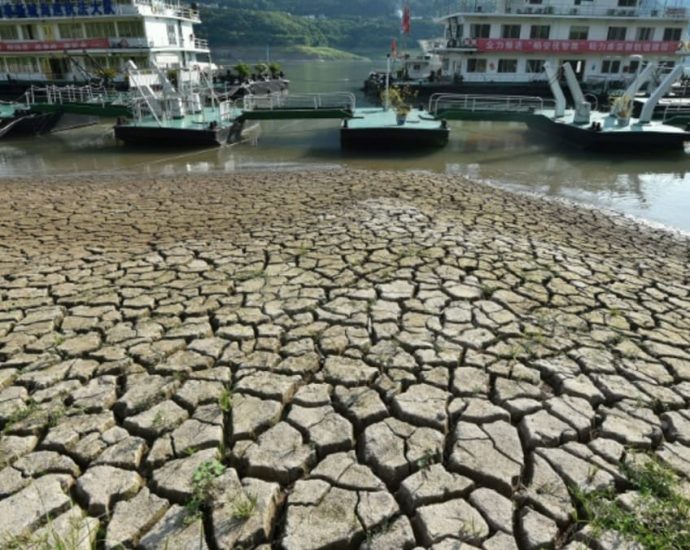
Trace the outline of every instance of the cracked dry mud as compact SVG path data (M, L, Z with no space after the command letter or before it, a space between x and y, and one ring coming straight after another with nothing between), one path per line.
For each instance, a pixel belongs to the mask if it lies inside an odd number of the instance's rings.
M573 488L628 490L620 466L640 452L652 453L682 476L690 477L690 320L689 241L592 211L515 195L456 178L419 174L337 172L155 178L151 177L0 181L0 542L28 548L37 541L74 540L74 548L117 548L415 548L613 548L573 522ZM222 465L197 515L190 511L197 473L217 459Z

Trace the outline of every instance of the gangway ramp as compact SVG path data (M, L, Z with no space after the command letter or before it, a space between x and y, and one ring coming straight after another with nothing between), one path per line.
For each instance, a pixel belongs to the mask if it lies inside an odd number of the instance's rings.
M354 94L345 92L335 92L333 93L296 94L283 94L279 93L262 96L246 96L243 100L242 113L239 118L243 120L277 120L300 119L346 119L355 117L356 101Z
M449 120L502 121L511 121L526 122L532 118L554 110L556 103L552 100L545 100L539 97L524 96L446 94L439 93L431 96L429 101L428 112L438 118Z
M30 111L36 113L66 113L106 117L131 116L131 107L126 94L115 93L104 89L88 86L32 86L25 94L25 101Z

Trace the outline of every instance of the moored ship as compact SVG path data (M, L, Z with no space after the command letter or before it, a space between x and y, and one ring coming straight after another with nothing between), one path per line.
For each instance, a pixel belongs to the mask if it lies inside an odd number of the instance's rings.
M194 35L194 26L200 22L199 13L195 6L185 6L178 0L31 0L12 1L3 0L0 4L0 94L6 97L16 97L32 85L47 85L84 84L99 80L123 88L127 88L127 80L122 68L130 60L142 67L156 66L168 69L196 67L209 72L212 67L208 42Z
M403 69L397 78L423 95L435 93L484 93L550 95L550 89L543 69L546 61L556 66L570 63L584 91L601 95L613 88L621 88L632 80L640 67L643 58L667 70L680 63L688 53L688 29L690 14L682 1L635 0L462 0L458 10L439 19L444 28L443 41L435 41L426 53L439 57L442 67L421 78L413 78ZM377 76L373 74L364 86L378 94ZM407 59L405 66L415 62Z

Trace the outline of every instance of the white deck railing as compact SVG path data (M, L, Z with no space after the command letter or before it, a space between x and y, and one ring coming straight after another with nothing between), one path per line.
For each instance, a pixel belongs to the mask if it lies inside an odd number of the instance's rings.
M460 0L458 13L475 13L492 14L499 13L523 15L539 15L605 17L624 17L628 18L647 17L658 17L674 19L685 19L687 15L687 8L675 5L668 5L664 2L646 3L642 6L623 7L610 5L606 6L596 5L595 1L588 5L575 5L571 2L562 2L552 1L541 4L529 4L525 2L515 1L498 2L494 0Z
M488 95L448 94L433 94L429 101L429 113L436 115L448 110L474 112L503 112L526 113L553 109L555 104L553 100L530 96Z
M313 109L317 110L330 109L345 109L353 111L356 105L356 99L354 94L346 92L332 92L334 93L294 94L275 93L263 96L248 95L243 98L243 106L244 110L267 110L290 109Z
M29 105L39 103L56 104L75 103L104 104L118 101L127 102L127 94L110 92L104 88L96 86L51 86L31 86L25 93L25 102Z

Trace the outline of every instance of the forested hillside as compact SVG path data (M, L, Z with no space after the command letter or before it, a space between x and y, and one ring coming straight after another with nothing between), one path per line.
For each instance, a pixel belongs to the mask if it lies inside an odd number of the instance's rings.
M199 3L203 22L198 31L199 35L210 39L212 47L258 46L285 47L305 46L318 48L325 47L354 52L373 51L388 48L392 39L400 36L400 14L403 3L396 0L221 0L219 2ZM451 3L445 0L411 0L409 3L413 18L411 27L410 44L420 38L439 36L440 28L438 24L433 22L432 17L447 13Z

